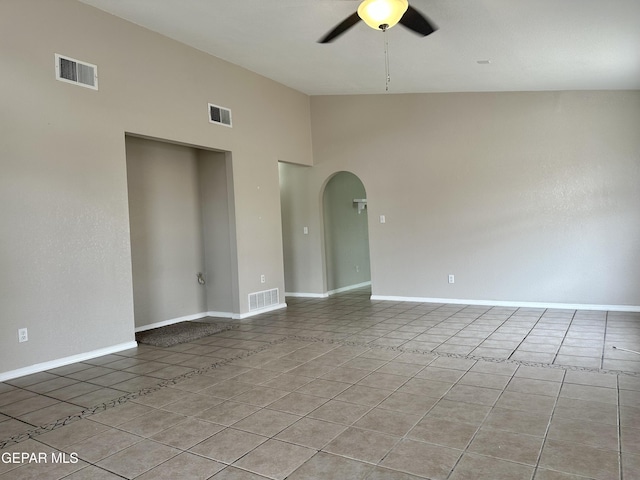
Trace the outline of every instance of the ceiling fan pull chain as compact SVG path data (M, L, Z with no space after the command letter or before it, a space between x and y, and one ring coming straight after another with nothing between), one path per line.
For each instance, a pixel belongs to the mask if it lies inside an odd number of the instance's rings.
M390 80L389 55L388 44L387 29L385 28L383 29L384 43L385 66L385 73L386 79L385 92L386 90L388 93Z

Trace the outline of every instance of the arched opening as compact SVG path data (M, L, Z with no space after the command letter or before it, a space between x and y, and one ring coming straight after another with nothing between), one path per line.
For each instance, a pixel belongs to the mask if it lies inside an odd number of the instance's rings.
M368 225L366 202L367 197L365 188L361 180L355 175L349 172L342 171L337 173L329 179L324 188L322 200L324 232L325 268L326 287L329 294L370 286L371 282Z

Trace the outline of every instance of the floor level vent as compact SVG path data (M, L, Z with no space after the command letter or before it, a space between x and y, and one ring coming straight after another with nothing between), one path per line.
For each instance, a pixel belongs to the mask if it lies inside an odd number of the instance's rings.
M98 89L98 83L97 66L68 57L57 54L55 54L55 65L56 79L61 81L78 85L96 90Z
M250 293L248 297L249 301L249 311L253 311L262 309L271 306L279 304L279 292L277 288L274 289L252 293Z
M232 127L231 110L226 108L211 104L208 104L209 110L209 122L219 124Z

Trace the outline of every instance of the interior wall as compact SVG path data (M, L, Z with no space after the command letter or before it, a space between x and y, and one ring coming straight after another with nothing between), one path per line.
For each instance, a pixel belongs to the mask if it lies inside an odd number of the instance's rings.
M290 294L314 294L319 295L326 291L324 285L323 262L316 260L323 248L323 242L318 232L322 231L319 215L310 215L310 206L311 200L308 194L309 167L279 162L279 177L281 200L281 208L283 239L283 258L286 292ZM304 233L305 226L308 233Z
M297 215L313 219L318 209L318 194L327 178L341 169L355 173L367 185L373 294L377 297L432 298L486 301L555 303L640 308L640 295L640 175L640 91L603 91L595 92L549 92L328 96L311 98L314 165L305 181L308 210ZM318 253L300 248L300 254L309 256L316 265L323 262ZM448 284L448 274L455 274L455 284ZM379 215L386 215L386 224L378 222Z
M296 91L74 0L0 1L0 54L4 62L0 85L3 92L0 125L3 135L0 144L0 222L7 227L0 251L0 323L7 334L0 337L0 370L6 372L129 344L135 339L126 164L125 133L211 150L232 151L232 169L227 170L236 200L229 208L236 231L232 252L235 314L248 312L247 293L272 288L284 288L277 160L308 165L312 164L309 97ZM99 91L56 81L53 56L57 53L98 65ZM233 111L233 128L211 124L207 117L207 103L219 104ZM29 342L18 344L17 329L29 328ZM261 284L259 275L266 274L268 282Z
M197 272L204 273L203 215L200 198L200 182L198 153L195 149L179 145L127 136L126 143L134 303L135 325L141 327L207 311L205 287L197 282Z
M328 181L324 190L323 199L323 213L325 256L327 290L331 292L362 284L370 281L370 263L367 212L366 208L359 213L353 199L366 199L366 192L363 184L356 176L349 172L339 172Z
M215 314L228 316L237 310L237 304L234 304L234 278L238 277L234 269L235 264L231 246L235 242L235 230L231 224L230 206L233 202L233 194L227 184L228 180L226 154L221 152L198 150L197 155L200 198L202 209L202 223L204 242L204 256L205 264L204 271L206 279L206 311Z

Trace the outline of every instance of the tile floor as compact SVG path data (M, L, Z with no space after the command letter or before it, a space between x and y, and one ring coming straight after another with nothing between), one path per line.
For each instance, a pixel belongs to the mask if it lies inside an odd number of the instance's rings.
M239 328L167 349L146 346L0 383L0 480L11 479L250 479L485 480L631 480L640 478L640 356L611 347L640 350L640 314L371 301L364 290L322 299L288 298L289 308L238 322Z

